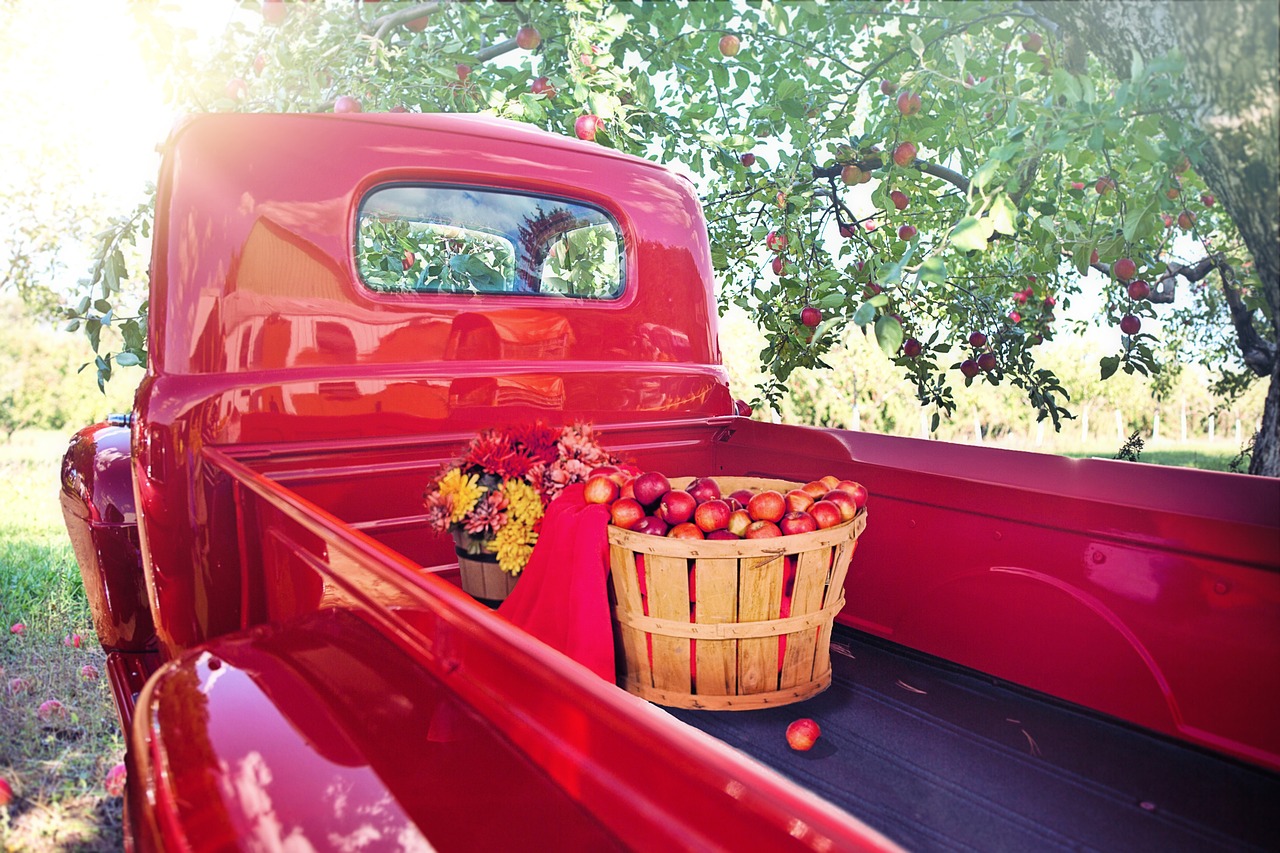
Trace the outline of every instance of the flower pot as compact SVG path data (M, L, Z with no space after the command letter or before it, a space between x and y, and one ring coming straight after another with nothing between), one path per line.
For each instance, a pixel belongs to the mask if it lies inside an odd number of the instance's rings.
M518 577L505 572L499 567L497 556L486 549L487 541L475 539L464 532L455 532L453 536L455 541L455 551L458 558L462 590L485 603L494 604L502 602L510 594Z

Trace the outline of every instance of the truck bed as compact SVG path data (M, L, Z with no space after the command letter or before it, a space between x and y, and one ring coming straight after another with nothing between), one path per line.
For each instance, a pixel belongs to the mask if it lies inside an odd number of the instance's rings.
M833 685L820 695L797 705L753 711L722 712L667 709L676 717L728 743L830 800L910 850L1280 850L1280 777L1267 772L987 678L860 633L838 628L833 641ZM818 721L823 734L810 752L793 752L782 735L790 721L807 716Z

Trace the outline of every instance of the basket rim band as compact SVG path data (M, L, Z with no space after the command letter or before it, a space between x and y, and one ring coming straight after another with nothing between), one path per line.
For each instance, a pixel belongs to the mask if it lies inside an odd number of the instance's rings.
M777 636L831 624L835 616L846 603L842 594L837 601L821 610L805 614L765 621L714 623L691 623L620 612L615 614L616 621L622 625L652 634L693 639L735 639Z

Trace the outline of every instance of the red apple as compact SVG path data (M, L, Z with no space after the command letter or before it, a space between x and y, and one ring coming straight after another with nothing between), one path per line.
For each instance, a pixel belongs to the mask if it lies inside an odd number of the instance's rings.
M405 23L405 27L409 30L415 32L420 32L425 29L429 22L429 15L424 15L413 19Z
M588 504L609 504L618 499L620 495L620 490L618 484L606 474L598 474L589 477L584 486L584 498Z
M753 166L756 160L756 154L749 152L740 155L740 161L744 167L749 167Z
M406 250L402 259L402 269L406 272L412 268L416 260L415 254L412 251Z
M868 492L865 486L858 482L845 479L839 482L837 488L847 492L853 496L857 507L860 508L866 504L868 497Z
M655 514L660 519L673 526L690 521L698 504L695 500L687 491L672 489L662 496Z
M897 107L900 113L905 116L909 116L914 115L920 112L922 105L920 96L912 91L905 90L898 95L897 102Z
M718 47L722 55L726 57L731 57L736 55L740 49L740 38L730 34L722 37L719 41Z
M811 306L807 306L801 310L800 318L801 323L807 327L813 328L819 325L822 320L822 314L818 308Z
M910 337L905 339L902 345L902 350L904 355L910 358L917 358L922 352L922 345L920 341L914 337Z
M253 63L253 70L256 75L261 75L267 63L267 56L263 51L256 54Z
M636 499L624 497L614 501L610 508L610 520L613 525L626 529L634 529L641 519L645 517L645 510Z
M980 368L975 359L966 359L961 363L960 368L963 375L969 378L976 376L980 372Z
M549 99L554 99L557 94L557 90L555 86L551 84L546 76L541 76L534 79L531 84L530 89L531 93L538 95L544 95Z
M817 500L830 489L827 485L819 480L814 480L802 485L801 490L805 492L815 500Z
M288 11L283 0L264 0L261 10L262 15L265 22L271 25L278 25L285 19Z
M1039 52L1043 45L1043 39L1041 35L1033 32L1023 37L1022 42L1024 50L1031 52Z
M666 522L654 516L645 516L630 529L634 532L658 536L665 536L669 528Z
M747 528L742 538L749 539L774 538L784 535L781 530L775 522L767 520L754 520Z
M694 497L695 501L700 504L710 500L722 498L720 487L713 478L696 478L685 487L685 491Z
M735 499L744 509L748 505L751 499L756 493L749 489L738 489L731 493L728 497Z
M1190 211L1185 209L1177 216L1177 221L1180 229L1184 231L1190 230L1196 224L1196 215Z
M808 510L816 500L815 496L811 495L803 489L792 489L785 493L784 497L788 511L795 512L807 512Z
M518 29L515 39L518 47L524 50L533 50L539 46L542 40L539 32L534 26L526 24Z
M334 112L339 114L348 113L358 113L362 111L361 103L354 97L347 95L341 95L336 98L334 104Z
M459 63L455 65L455 72L459 82L465 83L472 71L472 67L464 63Z
M753 495L747 504L747 510L753 520L758 521L762 520L772 522L778 522L786 512L786 502L782 494L775 490L769 489Z
M1150 287L1146 280L1138 279L1129 283L1127 287L1127 292L1130 298L1136 300L1143 300L1148 298L1150 294Z
M25 632L25 624L19 622L12 624L10 630L11 634L20 635Z
M917 146L912 142L903 142L894 148L892 155L893 162L900 167L906 167L914 163L918 150Z
M1127 314L1121 319L1120 326L1123 333L1130 336L1136 335L1141 330L1141 322L1139 318L1131 314Z
M809 532L819 529L817 523L810 513L802 511L787 512L779 522L779 527L784 535L790 535Z
M781 234L775 231L770 231L766 237L766 245L769 250L778 253L785 252L788 244L788 239L785 234Z
M811 749L821 734L819 725L813 720L808 718L794 720L786 729L786 740L791 749L798 751L807 751Z
M632 481L633 492L636 500L646 508L656 506L661 499L671 488L670 483L666 476L657 472L648 472L640 475Z
M49 699L42 703L37 710L37 715L39 719L47 721L53 719L64 720L69 716L66 707L59 700L53 699Z
M666 535L668 538L689 539L706 539L703 531L695 524L691 522L682 522L670 528Z
M753 521L749 513L746 509L740 509L732 511L726 526L727 530L740 538L744 536L747 529Z
M833 489L823 496L823 500L834 504L838 507L843 521L849 521L857 514L858 506L854 496L847 491L842 489Z
M990 352L985 352L978 355L977 362L980 369L985 372L991 372L997 367L997 359L994 353Z
M833 475L829 474L818 478L818 482L824 485L828 491L834 488L836 488L839 482L839 478Z
M892 81L886 79L881 81L879 88L884 95L891 96L897 91L897 84Z
M971 346L978 348L984 346L987 342L987 336L983 333L979 331L975 331L970 334L968 339Z
M601 128L603 123L599 117L593 114L584 114L576 119L574 126L575 134L579 139L586 141L593 141Z
M895 190L890 193L890 199L897 210L903 210L908 206L909 202L908 196L900 190Z
M909 224L903 224L898 230L899 238L904 241L908 241L915 237L917 233L916 227Z
M706 540L736 541L742 538L728 529L719 529L706 534Z
M1202 204L1207 207L1211 207L1215 205L1216 198L1211 194L1206 193L1201 195L1200 199Z
M111 768L107 773L104 779L104 787L108 794L113 797L119 797L123 795L127 777L127 770L125 764L119 763Z
M850 238L856 234L855 226L851 224L841 224L838 229L840 236L846 239Z
M1116 182L1111 176L1105 176L1097 180L1095 187L1096 194L1102 195L1106 195L1116 188Z
M698 528L707 533L728 527L728 523L733 511L724 499L714 498L698 505L694 513L694 522Z
M866 182L867 174L857 164L850 164L843 167L841 174L841 178L844 184L851 186L860 184Z
M1123 281L1129 281L1135 278L1137 271L1135 262L1129 258L1125 257L1116 261L1113 270L1117 278Z

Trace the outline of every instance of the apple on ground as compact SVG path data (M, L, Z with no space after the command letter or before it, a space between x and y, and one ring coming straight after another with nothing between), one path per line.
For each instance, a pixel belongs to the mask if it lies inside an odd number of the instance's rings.
M82 637L77 633L73 633L64 636L62 643L65 646L71 648L80 648L82 644Z
M838 508L841 514L842 521L849 521L856 515L858 508L856 501L852 494L842 489L833 489L824 496L823 500L835 504Z
M768 489L753 495L747 504L747 510L754 521L766 521L775 523L782 518L786 511L786 502L784 496L776 490Z
M698 528L707 533L726 528L733 511L725 500L718 498L713 498L698 505L694 514L694 522Z
M686 491L700 504L710 500L721 498L721 491L717 482L711 478L696 478L685 487Z
M607 474L597 474L589 477L584 486L584 498L588 504L610 504L620 497L620 489L617 483Z
M632 486L635 499L647 508L656 506L661 499L671 488L668 478L659 472L646 472L636 477L632 482Z
M686 490L672 489L662 496L655 514L669 525L676 525L690 521L693 517L697 504L695 500Z
M783 535L781 530L775 522L761 519L753 521L747 528L743 538L748 539L773 538L779 537Z
M810 507L809 512L817 524L819 528L824 529L836 526L843 521L840 507L831 501L819 500Z
M631 529L632 531L643 534L659 536L665 536L669 528L668 524L655 516L647 515L638 522Z
M646 515L645 511L639 502L632 497L623 497L613 502L610 508L611 524L626 529L633 529Z
M726 525L726 529L737 537L742 538L753 521L749 513L745 508L732 511Z
M810 513L802 511L793 511L785 514L778 525L784 535L790 535L811 532L818 529L817 522Z
M816 499L815 496L811 495L803 489L792 489L785 493L784 497L786 501L786 505L789 512L806 512Z
M682 522L671 527L667 534L667 538L688 539L696 539L700 540L705 538L704 532L695 524L691 522Z
M798 751L808 751L814 746L821 733L820 726L811 718L801 718L791 723L786 730L786 740L791 749Z
M37 715L39 719L47 721L54 719L63 720L67 718L68 713L64 705L58 699L49 699L42 703L37 710Z

